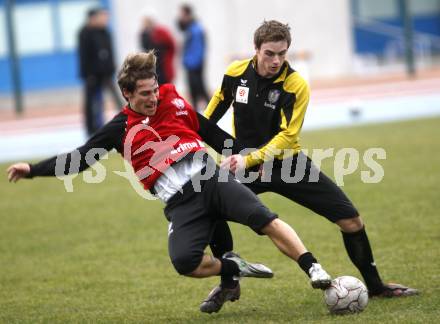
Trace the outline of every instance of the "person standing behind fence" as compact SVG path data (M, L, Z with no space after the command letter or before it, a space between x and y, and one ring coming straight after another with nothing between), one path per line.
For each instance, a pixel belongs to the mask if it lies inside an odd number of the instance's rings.
M140 36L140 43L142 48L146 53L154 48L157 59L157 68L156 70L159 84L169 83L173 83L175 75L174 60L176 49L176 43L174 38L170 31L164 26L157 22L157 14L153 9L149 8L143 11L142 16L142 30Z
M183 61L183 65L186 70L192 104L196 109L200 111L200 102L203 101L203 107L209 102L210 98L207 93L204 80L203 73L206 49L206 39L204 30L200 23L195 18L192 7L184 3L180 8L178 19L178 28L185 33L184 43L182 57Z
M123 103L115 87L113 80L113 76L115 72L115 67L111 36L109 30L107 29L109 16L107 11L102 8L93 8L87 12L87 22L81 29L79 33L79 47L78 51L80 71L80 76L84 83L84 115L86 131L89 136L92 134L104 124L103 111L103 88L105 87L109 89L118 109L122 107Z

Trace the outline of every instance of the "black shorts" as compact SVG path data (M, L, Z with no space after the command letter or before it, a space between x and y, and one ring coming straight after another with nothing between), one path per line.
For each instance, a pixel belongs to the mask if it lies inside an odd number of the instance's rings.
M209 243L217 221L224 220L238 223L248 226L256 232L261 235L261 229L278 217L264 206L257 196L250 190L235 180L231 174L227 172L226 181L219 181L219 170L217 166L214 176L201 182L201 192L194 192L192 180L185 184L182 193L178 192L168 201L164 211L165 215L169 222L169 232L168 245L170 258L177 271L182 274L187 274L195 270L200 263L206 248ZM205 169L200 172L205 172Z
M245 185L255 193L258 194L266 192L272 192L277 193L309 209L333 222L343 219L352 218L360 215L352 203L342 190L328 177L317 168L310 159L303 153L301 152L292 158L292 163L290 168L283 170L281 161L276 161L272 169L272 174L269 182L264 182L259 178L251 183ZM286 174L282 175L282 171L292 178L294 178L296 166L300 155L305 163L304 175L298 182L286 182ZM318 175L315 181L310 181L310 173Z

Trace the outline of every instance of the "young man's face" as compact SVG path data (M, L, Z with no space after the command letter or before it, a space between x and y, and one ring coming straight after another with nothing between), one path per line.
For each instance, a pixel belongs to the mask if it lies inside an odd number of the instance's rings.
M91 20L91 25L95 27L101 28L105 28L108 26L109 16L108 12L105 10L100 10Z
M144 29L148 30L152 30L154 26L154 19L151 17L147 16L143 18L143 25Z
M133 92L129 92L126 90L124 90L124 95L128 100L130 104L131 109L141 114L148 116L152 116L156 113L159 95L159 87L156 78L151 78L149 79L144 79L136 81L136 87Z
M260 76L267 78L273 77L279 72L281 67L285 60L288 48L288 44L287 41L279 41L275 42L268 42L261 44L260 49L256 48L257 66L257 71Z
M177 23L180 30L186 30L191 20L192 19L190 15L189 16L183 8L180 8L177 19Z

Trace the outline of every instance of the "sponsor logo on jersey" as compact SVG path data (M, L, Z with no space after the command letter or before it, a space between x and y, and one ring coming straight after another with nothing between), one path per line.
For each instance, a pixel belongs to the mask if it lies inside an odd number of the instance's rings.
M276 107L274 104L271 104L267 102L264 102L264 106L268 108L270 108L274 110Z
M171 155L181 153L185 151L193 149L193 148L204 147L203 143L202 143L198 140L194 142L192 142L180 143L175 149L170 152Z
M249 89L248 87L238 86L237 89L235 101L239 103L243 103L246 104L248 103Z
M179 98L176 98L171 101L171 102L173 105L177 107L178 111L176 112L176 116L184 115L188 115L188 111L184 110L185 108L185 103L183 99Z
M149 121L149 117L146 117L143 121L142 119L142 124L147 125L148 125Z
M246 84L248 81L249 80L240 79L240 80L242 86L246 86Z

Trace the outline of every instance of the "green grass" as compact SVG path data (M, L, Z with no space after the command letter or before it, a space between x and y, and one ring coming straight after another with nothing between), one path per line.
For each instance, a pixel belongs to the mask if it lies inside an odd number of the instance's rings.
M106 323L111 322L188 323L198 322L245 323L317 322L340 323L358 322L385 323L389 322L428 323L437 322L440 315L440 251L439 185L440 177L440 118L406 122L303 133L303 145L308 148L355 147L362 153L369 147L384 147L388 158L381 162L386 173L383 181L377 184L366 184L361 181L360 170L369 170L362 162L358 171L344 178L346 192L356 204L366 223L378 267L385 281L395 281L419 288L423 294L417 297L393 300L372 300L364 313L342 317L329 315L323 303L322 293L311 289L302 271L274 248L266 237L258 237L249 229L233 224L236 250L249 260L264 262L277 273L272 280L242 280L242 297L239 302L229 303L217 315L207 315L199 312L198 305L219 279L213 278L198 280L177 276L169 260L167 248L167 224L162 212L163 207L159 202L142 200L134 191L126 180L113 174L111 170L123 170L122 159L114 156L104 163L107 169L107 180L98 184L85 184L80 176L74 179L74 193L67 193L59 179L37 179L9 185L3 175L0 180L0 322L10 323L27 322L91 322ZM360 276L347 258L338 228L309 211L273 194L263 194L262 199L298 232L308 247L333 276L346 275ZM327 159L323 165L329 175L333 175L332 159Z

